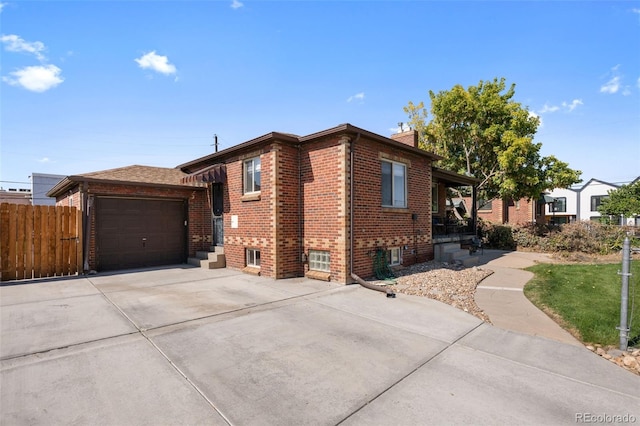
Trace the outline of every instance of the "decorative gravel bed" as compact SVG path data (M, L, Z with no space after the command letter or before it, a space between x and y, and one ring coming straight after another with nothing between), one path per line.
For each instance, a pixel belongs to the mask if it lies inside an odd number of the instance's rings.
M456 264L450 264L437 261L432 261L409 266L395 272L397 278L391 288L397 293L427 297L445 303L469 313L490 324L488 316L475 304L474 295L478 283L494 272L476 267L466 268Z

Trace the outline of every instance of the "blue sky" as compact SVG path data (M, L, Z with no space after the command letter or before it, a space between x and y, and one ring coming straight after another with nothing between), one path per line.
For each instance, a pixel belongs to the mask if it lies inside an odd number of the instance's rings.
M458 83L466 87L500 76L517 85L515 99L543 120L535 141L543 143L542 155L554 155L583 172L583 181L596 178L610 182L627 182L640 175L640 1L529 1L472 2L452 1L206 1L0 1L1 66L0 71L1 140L0 187L28 187L31 172L71 175L136 164L171 167L213 152L213 134L219 135L220 150L273 131L305 135L347 122L388 137L407 118L402 109L409 102L429 101L428 91L448 90Z

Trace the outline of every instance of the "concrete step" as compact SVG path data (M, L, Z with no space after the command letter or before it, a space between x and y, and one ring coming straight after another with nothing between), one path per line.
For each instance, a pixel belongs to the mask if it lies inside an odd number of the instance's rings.
M450 258L450 254L457 252L461 250L460 243L458 242L451 242L447 243L438 244L434 245L434 256L435 260L440 261L449 261L451 257Z
M226 259L223 247L215 246L217 247L212 247L213 251L196 251L196 257L192 257L188 258L188 263L192 265L207 269L211 269L226 268Z

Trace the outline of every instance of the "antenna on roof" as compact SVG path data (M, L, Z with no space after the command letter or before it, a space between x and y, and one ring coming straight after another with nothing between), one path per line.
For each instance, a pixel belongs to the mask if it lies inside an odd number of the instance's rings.
M399 133L402 133L404 130L404 123L402 122L398 122L399 129Z
M217 134L214 134L214 147L216 154L218 151L218 138Z

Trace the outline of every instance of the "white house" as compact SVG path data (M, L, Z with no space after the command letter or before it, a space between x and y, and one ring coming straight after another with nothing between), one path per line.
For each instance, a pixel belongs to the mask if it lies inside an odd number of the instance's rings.
M620 185L609 183L595 179L590 179L580 190L578 205L578 220L600 220L601 214L597 211L603 199L608 198L608 191L617 189Z
M556 224L568 223L576 221L578 214L578 204L579 190L570 188L556 188L547 195L553 198L554 202L545 204L545 214L547 221Z
M581 187L567 188L568 189L558 188L546 194L546 200L554 200L545 204L545 218L547 223L553 223L558 224L579 221L600 220L601 215L598 209L601 203L608 195L609 191L617 189L623 184L615 184L596 179L591 179ZM624 224L635 226L640 226L640 215L633 218L626 218ZM636 182L640 177L633 181Z

